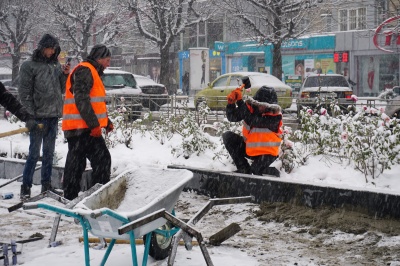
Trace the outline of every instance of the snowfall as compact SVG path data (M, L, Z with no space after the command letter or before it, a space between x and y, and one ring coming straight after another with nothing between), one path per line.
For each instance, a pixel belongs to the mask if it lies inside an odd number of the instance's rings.
M21 253L18 257L18 264L34 266L51 265L84 265L84 253L83 244L77 240L83 234L80 225L74 223L70 217L63 216L57 237L62 244L56 247L48 247L48 242L53 222L54 213L46 210L18 210L9 214L7 208L19 202L20 182L14 182L0 189L0 194L7 192L14 192L14 199L0 199L0 242L8 242L12 239L18 240L27 238L31 235L38 232L45 236L42 240L20 245ZM235 171L235 167L229 159L221 160L213 160L212 152L207 152L198 156L194 155L187 159L182 156L177 158L171 152L171 145L181 140L177 135L163 145L148 136L134 135L132 150L121 144L110 150L112 157L113 178L128 169L134 167L146 168L155 166L165 168L170 165L176 165L224 171ZM348 166L344 166L333 162L327 162L320 157L311 157L306 165L295 169L289 174L282 171L280 179L299 182L312 183L322 186L338 186L351 189L376 191L392 194L400 194L400 184L398 180L400 171L400 165L384 172L379 178L379 182L367 183L363 174ZM222 243L220 246L211 246L207 247L214 265L266 265L259 261L257 255L251 254L244 249ZM195 245L191 251L179 245L176 258L175 265L206 265L199 247ZM18 134L0 139L1 151L28 151L29 139L27 134ZM129 245L123 244L116 244L106 264L107 265L132 265ZM224 222L227 226L232 222L242 222L248 214L259 207L255 204L242 204L229 207L233 215L226 217ZM206 196L202 196L190 191L181 192L179 202L187 204L192 214L198 211L208 200ZM57 164L64 165L67 152L67 145L63 140L62 133L59 133L56 149L57 155L60 159ZM311 262L309 258L303 260L297 255L290 256L288 252L282 255L286 257L284 265L318 265ZM90 247L91 265L99 265L106 250ZM10 123L4 119L0 119L0 133L20 128L21 124ZM254 218L253 226L268 226L272 232L278 225L270 224L264 225ZM148 265L167 265L167 259L160 261L156 261L149 257ZM140 265L143 254L143 245L137 245L138 260ZM40 194L40 185L33 185L32 194ZM400 245L400 238L392 239L392 245ZM207 235L215 232L210 232L200 226L199 230ZM287 249L272 241L271 246L278 245L275 249ZM252 238L253 244L263 240ZM177 216L182 217L183 213L177 210ZM1 179L0 184L5 183L7 179ZM282 265L278 259L274 265ZM225 210L221 206L220 211ZM0 266L4 261L0 260Z

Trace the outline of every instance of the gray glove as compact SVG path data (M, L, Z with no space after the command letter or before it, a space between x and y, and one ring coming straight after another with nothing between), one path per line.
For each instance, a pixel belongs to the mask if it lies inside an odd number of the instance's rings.
M34 120L36 119L31 119L33 118L29 119L28 119L26 123L26 127L30 130L28 131L32 131L36 130L38 125L36 121Z

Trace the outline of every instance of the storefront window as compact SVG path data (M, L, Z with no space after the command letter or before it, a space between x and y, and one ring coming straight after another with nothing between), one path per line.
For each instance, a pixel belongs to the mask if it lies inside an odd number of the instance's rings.
M312 55L308 55L288 56L283 56L282 63L282 69L286 75L292 75L301 76L303 79L311 74L331 74L336 73L336 66L333 60L333 54L316 54Z
M356 57L357 63L357 76L358 82L357 86L360 96L376 96L386 89L392 88L399 85L399 57L391 55L378 55L373 56L360 56Z

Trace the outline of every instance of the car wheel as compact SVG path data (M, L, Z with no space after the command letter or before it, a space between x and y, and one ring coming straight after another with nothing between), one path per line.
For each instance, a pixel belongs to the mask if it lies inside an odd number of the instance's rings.
M166 237L162 235L152 232L151 235L149 254L152 257L156 260L162 260L168 257L170 250L172 246L172 236L170 237ZM158 229L165 230L171 230L172 227L170 223L166 223L160 228ZM146 243L146 241L147 235L143 235L143 242Z

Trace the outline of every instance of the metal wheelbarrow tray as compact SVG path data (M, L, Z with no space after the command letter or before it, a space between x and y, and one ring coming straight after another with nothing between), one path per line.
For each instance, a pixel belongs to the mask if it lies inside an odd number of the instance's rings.
M42 208L72 217L78 220L83 228L83 232L85 255L85 265L89 266L89 251L88 230L95 236L102 238L112 238L100 265L104 265L117 239L129 239L131 244L132 258L133 265L138 265L137 262L135 239L146 235L147 239L145 245L145 249L142 265L146 265L151 243L150 240L153 231L163 235L168 238L173 236L179 229L166 226L167 220L162 217L155 219L132 230L123 234L119 234L118 228L131 222L142 218L162 209L167 211L172 212L182 190L188 181L193 178L193 173L184 169L168 169L153 167L141 167L127 170L75 205L73 209L64 208L41 202L29 203L24 203L24 209ZM160 230L161 226L167 230Z

